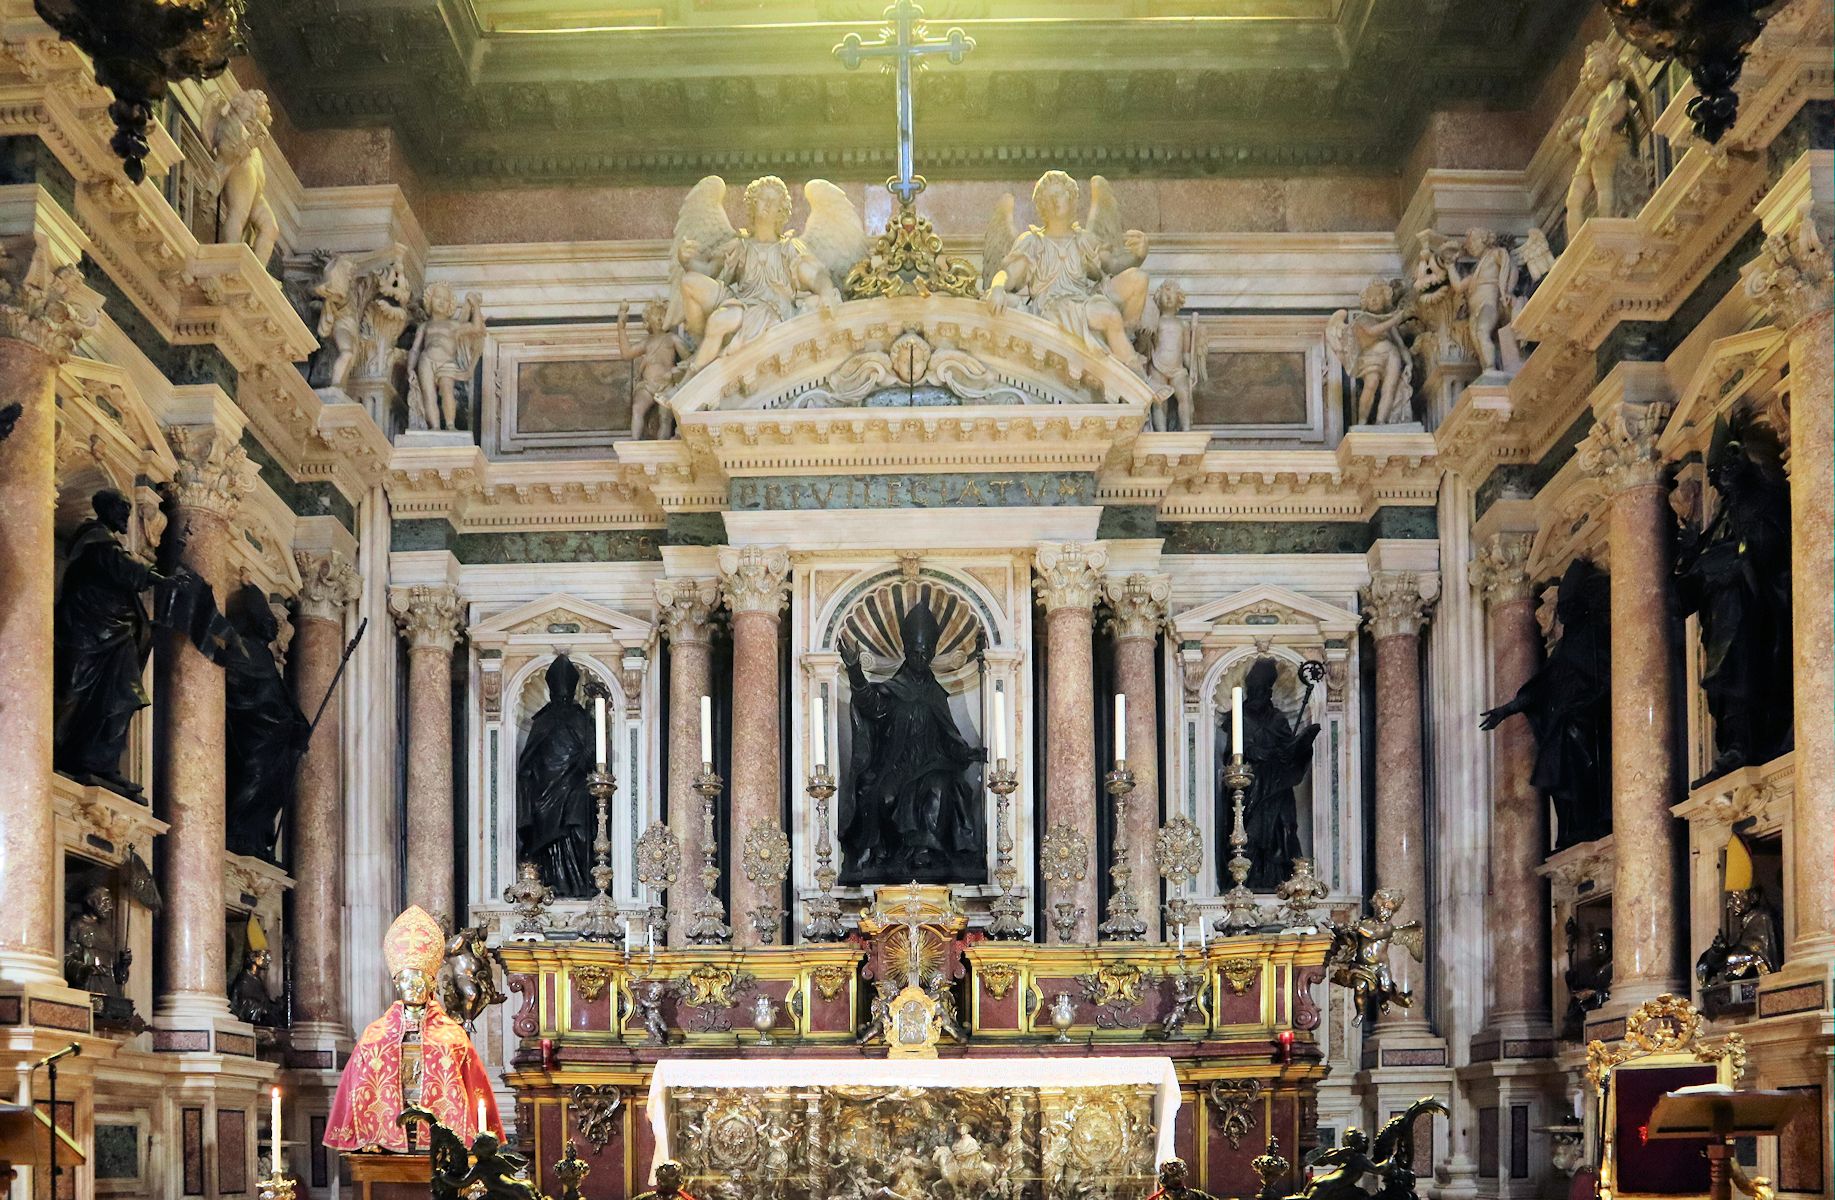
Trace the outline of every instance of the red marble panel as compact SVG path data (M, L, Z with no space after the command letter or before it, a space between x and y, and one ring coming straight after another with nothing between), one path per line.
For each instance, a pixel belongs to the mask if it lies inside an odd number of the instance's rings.
M186 1108L181 1111L181 1128L183 1189L184 1195L202 1195L205 1189L204 1168L204 1110L200 1108Z
M577 1030L611 1031L611 1008L616 991L611 981L604 982L593 999L589 1000L583 992L580 979L571 976L570 1016L569 1029Z
M640 1096L631 1101L631 1118L632 1144L629 1159L629 1185L633 1193L648 1189L652 1160L656 1152L654 1133L650 1123L646 1099Z
M539 1189L545 1194L559 1194L561 1187L553 1172L553 1164L564 1156L564 1118L563 1105L557 1101L542 1101L537 1106L538 1152L532 1165Z
M218 1195L241 1195L249 1191L246 1113L242 1110L218 1110L217 1117Z
M575 1129L571 1130L579 1157L590 1165L590 1173L581 1185L585 1200L622 1200L628 1194L625 1129L629 1116L628 1109L621 1111L613 1127L613 1136L601 1146L594 1146Z
M1261 1023L1261 984L1259 980L1252 982L1241 995L1237 995L1227 981L1220 980L1213 990L1213 1001L1217 1025L1252 1025Z
M1022 994L1026 991L1021 980L1016 977L1002 998L996 998L987 986L985 980L977 980L979 994L979 1028L989 1031L1008 1030L1018 1030L1020 1026L1020 1006Z
M810 989L809 1018L808 1027L811 1033L851 1033L856 1026L850 989L847 983L843 983L832 999L824 999L820 989L812 985Z

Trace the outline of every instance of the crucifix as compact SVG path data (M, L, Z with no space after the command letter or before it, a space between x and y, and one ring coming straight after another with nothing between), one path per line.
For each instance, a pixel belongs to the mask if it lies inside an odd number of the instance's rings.
M887 182L888 189L908 207L925 186L924 179L914 173L913 136L913 62L926 55L945 54L952 64L959 64L976 44L958 28L951 28L941 40L926 38L921 8L910 0L898 0L884 11L887 24L881 40L866 44L858 33L849 33L833 52L847 70L857 69L867 58L889 58L896 74L898 138L898 174Z

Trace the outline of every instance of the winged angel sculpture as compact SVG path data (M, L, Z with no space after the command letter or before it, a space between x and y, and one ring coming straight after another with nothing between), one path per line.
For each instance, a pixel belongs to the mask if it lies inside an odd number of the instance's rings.
M1383 1200L1414 1200L1416 1179L1414 1127L1417 1119L1428 1114L1449 1115L1446 1107L1430 1097L1415 1102L1386 1123L1373 1141L1355 1126L1346 1130L1341 1145L1321 1152L1312 1160L1316 1174L1309 1185L1290 1200ZM1367 1181L1373 1179L1377 1186L1373 1189Z
M1418 962L1423 960L1424 932L1418 921L1397 924L1392 920L1404 901L1402 894L1394 888L1383 888L1372 894L1370 915L1349 924L1320 923L1333 936L1326 963L1332 983L1352 989L1356 1021L1372 1023L1393 1003L1405 1008L1412 1006L1412 993L1396 979L1389 962L1390 944L1400 944Z
M728 351L753 340L778 323L810 310L830 312L842 301L841 286L851 268L868 254L869 241L859 212L841 189L827 180L811 180L802 189L810 211L800 235L788 228L793 206L789 187L775 175L753 180L744 191L746 227L735 230L725 212L726 181L717 176L707 176L689 192L677 220L672 250L669 307L663 328L682 327L694 348L683 377L693 376Z

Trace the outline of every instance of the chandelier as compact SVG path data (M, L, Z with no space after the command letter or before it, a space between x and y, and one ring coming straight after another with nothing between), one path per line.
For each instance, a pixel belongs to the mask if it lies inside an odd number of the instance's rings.
M122 160L125 173L136 184L145 178L144 160L149 151L147 132L155 102L165 97L169 85L184 80L210 78L224 71L237 40L244 0L34 0L39 17L93 60L97 81L115 94L108 112L116 127L110 146Z
M1658 62L1675 61L1689 71L1699 94L1686 106L1696 134L1713 145L1735 124L1739 98L1734 90L1748 49L1759 34L1776 0L1601 0L1617 32L1647 57Z

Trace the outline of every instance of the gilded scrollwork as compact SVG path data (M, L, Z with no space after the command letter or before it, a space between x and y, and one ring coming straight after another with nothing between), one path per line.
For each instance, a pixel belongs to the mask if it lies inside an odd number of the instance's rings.
M1231 993L1235 995L1243 995L1261 974L1261 960L1253 958L1237 957L1223 960L1218 967Z
M670 985L681 1006L695 1010L699 1032L725 1032L731 1029L728 1012L738 1004L738 995L752 988L756 981L752 974L734 968L702 964L675 978Z
M1096 1008L1098 1028L1117 1028L1137 1023L1135 1011L1142 1000L1143 984L1150 976L1150 971L1130 963L1120 962L1100 965L1095 971L1078 976L1085 1000Z
M569 1096L569 1114L572 1125L594 1148L595 1152L602 1151L617 1133L618 1118L624 1106L624 1096L617 1084L583 1085L574 1086Z
M848 968L833 963L816 966L811 973L811 979L823 1001L835 1001L854 973Z
M1004 1000L1019 976L1019 969L1015 964L1007 962L993 962L978 967L978 973L988 993L996 1000Z
M1263 1091L1260 1079L1213 1079L1208 1088L1208 1098L1218 1114L1218 1127L1233 1149L1240 1148L1243 1139L1251 1133L1257 1124L1257 1105Z
M588 1003L593 1003L602 995L613 976L612 967L598 964L582 964L570 967L570 971L580 997Z

